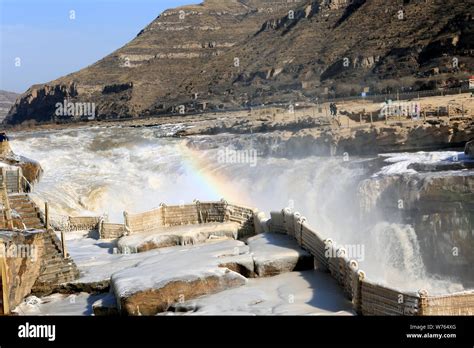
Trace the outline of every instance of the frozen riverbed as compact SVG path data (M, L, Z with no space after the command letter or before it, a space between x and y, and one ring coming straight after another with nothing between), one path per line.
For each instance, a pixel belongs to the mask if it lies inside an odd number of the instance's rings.
M181 280L213 277L220 272L232 282L221 282L222 287L215 291L211 289L210 294L191 300L195 309L192 314L205 315L219 314L262 315L274 314L279 315L353 315L351 304L345 297L341 289L329 275L316 271L291 272L286 261L282 263L282 271L289 272L272 277L246 279L239 274L218 266L236 263L243 265L251 272L254 266L253 257L262 262L270 259L277 269L282 256L295 258L294 264L299 256L304 254L295 243L290 243L285 236L277 235L264 238L268 243L251 243L252 250L242 242L230 240L212 241L193 246L179 246L126 255L113 253L114 244L100 242L81 233L69 233L67 237L68 249L83 275L76 281L83 284L107 281L115 278L118 286L115 294L129 294L146 291L151 288L161 289L163 285ZM84 293L70 295L55 294L41 298L30 297L14 310L20 315L93 315L92 307L95 302L104 298L107 294L92 295ZM270 244L273 240L277 253L269 255ZM233 279L242 280L236 283ZM265 236L261 234L259 241Z
M186 308L191 311L186 314L199 315L355 315L351 303L342 295L339 287L334 280L327 274L316 271L304 271L287 273L269 278L250 279L247 285L239 288L227 290L219 293L187 302L176 308Z
M329 275L315 271L305 271L288 273L269 278L250 279L247 285L200 298L184 303L176 308L189 308L190 312L181 314L198 315L354 315L350 302L342 294L337 284ZM55 294L41 298L31 297L26 299L15 311L18 315L47 315L84 316L93 315L92 305L99 300L105 298L107 294L92 295L84 293L73 295ZM163 315L178 314L167 312Z

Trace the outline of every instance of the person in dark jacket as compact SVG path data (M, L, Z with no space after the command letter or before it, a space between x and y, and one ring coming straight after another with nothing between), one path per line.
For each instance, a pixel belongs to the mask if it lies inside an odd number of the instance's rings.
M331 116L335 118L336 116L337 118L337 107L335 103L330 103L330 110Z

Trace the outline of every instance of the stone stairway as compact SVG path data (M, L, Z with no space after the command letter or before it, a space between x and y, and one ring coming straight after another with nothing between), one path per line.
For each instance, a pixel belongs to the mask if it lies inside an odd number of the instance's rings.
M72 259L65 259L62 254L61 243L59 239L54 232L52 230L44 232L44 247L43 256L41 262L40 275L32 289L32 293L43 295L53 292L61 284L73 281L79 276L79 271L76 265Z
M0 171L0 186L4 184L8 193L15 193L19 192L23 190L22 183L22 173L20 168L11 168L7 169L3 167Z
M43 222L41 219L40 211L36 204L31 200L27 194L14 194L8 196L9 200L11 209L21 216L21 221L27 229L44 229L45 227Z
M23 229L34 229L39 230L42 236L44 243L40 248L39 252L41 265L38 277L32 289L32 293L40 295L45 295L57 290L60 284L67 283L76 279L79 275L79 271L73 260L63 256L61 242L53 230L47 230L43 221L40 210L27 194L12 194L7 197L12 211L12 217L15 222L15 227ZM0 214L0 227L6 223L4 214Z

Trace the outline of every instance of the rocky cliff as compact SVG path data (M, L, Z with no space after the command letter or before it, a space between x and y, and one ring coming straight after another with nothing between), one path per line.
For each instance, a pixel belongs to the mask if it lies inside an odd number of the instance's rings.
M367 197L372 197L364 210L383 217L387 221L411 225L416 232L420 247L421 254L427 271L433 274L442 274L455 278L464 279L466 287L472 287L473 282L472 269L474 242L474 176L468 171L451 172L435 171L406 175L399 175L368 179L360 185L360 191Z
M474 28L472 20L473 4L467 1L409 0L399 1L373 0L299 0L290 1L270 0L207 0L200 4L166 11L146 27L128 44L94 64L80 71L42 85L33 86L17 101L6 118L7 124L20 124L28 120L43 122L57 120L55 105L66 100L78 103L94 103L97 119L135 117L174 112L179 113L282 101L311 100L316 96L358 94L363 90L382 92L399 88L426 89L447 85L456 86L467 77L474 66L473 48Z
M13 92L3 91L5 90L0 90L0 122L2 122L5 117L8 113L10 109L15 102L16 99L19 95Z
M421 123L398 123L386 125L382 122L372 125L363 125L359 127L349 128L323 127L309 116L293 122L282 123L269 121L265 122L246 122L241 119L231 120L226 120L216 125L200 125L179 131L175 136L201 135L201 137L188 139L188 145L194 148L206 148L215 142L223 142L222 147L229 137L217 137L211 142L202 142L203 135L211 137L217 134L240 134L232 137L231 144L237 148L252 148L257 147L259 155L290 158L302 158L312 155L326 156L331 155L363 155L407 151L429 151L448 148L461 147L467 142L474 137L474 120L470 118L460 118L449 121L444 119Z
M31 189L30 185L35 183L39 180L41 176L43 171L41 166L38 162L34 161L22 156L16 155L11 149L9 144L8 137L4 134L0 134L0 167L5 166L9 166L18 167L22 169L22 174L28 182L27 184L28 190Z

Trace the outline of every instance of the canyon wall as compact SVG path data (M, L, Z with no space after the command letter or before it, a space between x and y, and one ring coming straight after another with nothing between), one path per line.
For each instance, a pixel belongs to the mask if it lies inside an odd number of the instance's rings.
M465 286L472 286L474 282L472 275L472 264L474 260L474 176L461 172L454 174L443 172L437 172L399 175L368 179L360 185L360 195L363 196L361 207L367 219L374 218L382 219L390 223L405 224L412 226L416 234L425 266L428 272L465 280Z

